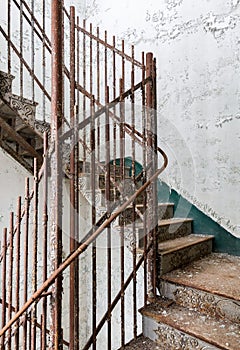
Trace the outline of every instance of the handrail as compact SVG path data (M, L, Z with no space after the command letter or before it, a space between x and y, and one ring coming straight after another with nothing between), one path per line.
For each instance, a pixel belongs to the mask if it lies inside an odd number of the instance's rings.
M46 291L52 284L59 275L80 255L84 252L93 241L95 241L105 228L115 220L129 205L131 203L156 179L166 168L168 164L168 160L167 156L164 151L159 148L164 159L163 165L132 195L119 207L116 211L109 215L108 219L104 221L100 227L94 232L89 236L89 232L85 237L79 244L78 248L67 257L60 265L47 279L42 285L31 297L14 316L0 331L0 336L2 336L23 314L29 307L41 297L42 293Z

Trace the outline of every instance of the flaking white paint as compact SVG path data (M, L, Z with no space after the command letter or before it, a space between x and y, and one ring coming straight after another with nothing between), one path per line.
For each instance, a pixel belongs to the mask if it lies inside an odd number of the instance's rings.
M239 191L239 183L240 163L237 151L240 145L240 121L239 117L240 97L239 77L240 73L239 57L240 39L239 35L240 23L240 2L236 0L227 1L219 0L209 1L167 0L144 2L123 0L119 3L101 0L95 1L87 0L86 5L86 13L88 20L116 35L118 39L125 39L127 43L136 45L136 52L152 51L157 58L158 78L158 103L159 137L170 147L170 162L167 172L162 176L169 184L216 221L236 236L240 236L239 215L240 202ZM163 118L167 119L178 131L177 135L164 134L161 127ZM178 149L179 145L179 137L184 141L182 149ZM190 152L191 156L187 161L185 155L186 149ZM182 176L176 177L176 166ZM174 161L174 153L178 154L178 161Z

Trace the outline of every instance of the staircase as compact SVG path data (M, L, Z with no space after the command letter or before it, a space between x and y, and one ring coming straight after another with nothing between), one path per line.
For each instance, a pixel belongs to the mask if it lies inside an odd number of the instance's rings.
M193 350L197 349L212 350L222 349L227 350L236 350L240 348L240 299L239 295L240 281L239 274L240 258L224 254L212 253L214 236L210 236L193 233L193 220L188 218L174 218L174 203L158 203L158 216L159 220L157 228L158 246L157 264L158 268L158 283L159 296L155 299L149 300L149 304L139 310L143 319L143 334L124 348L130 350L138 349L151 350ZM137 251L140 256L144 253L144 230L141 216L144 212L144 196L140 196L134 208L140 212L140 217L135 213L135 224L137 228L138 246ZM99 196L98 201L98 209L106 211L105 190L105 175L101 172L97 177ZM129 206L120 216L114 227L122 226L131 228L134 211L133 206ZM91 194L90 178L92 174L80 172L81 191ZM120 171L120 167L116 165L115 170L111 167L111 176L115 177L117 184L122 183L116 174ZM111 203L120 199L120 192L115 192L112 185ZM125 167L125 181L130 180L130 168ZM139 180L137 187L143 185Z
M19 67L28 71L32 84L32 100L12 94L13 75L0 71L0 147L34 175L32 192L27 178L24 201L18 196L16 213L11 212L9 229L4 228L0 256L0 309L1 313L0 348L12 348L88 350L118 349L175 350L240 350L240 301L239 258L212 252L214 237L193 232L193 219L174 217L174 203L157 203L157 180L168 164L167 155L157 145L156 86L156 61L151 53L143 54L140 61L135 59L134 46L128 53L123 41L117 45L115 37L108 39L107 31L101 38L99 28L87 30L85 21L80 25L73 6L68 13L62 1L52 0L52 42L46 27L38 22L30 8L21 2L14 1L21 24L24 15L32 19L28 23L32 33L31 62L23 60L22 43L25 34L20 30L19 48L15 46L8 31L0 30L7 44L8 58L6 70L11 71L13 52L19 59ZM34 100L37 85L44 102L40 111L46 110L44 104L51 105L51 129L50 152L47 146L47 138L43 143L43 133L50 129L43 112L43 122L35 118L37 104ZM42 43L42 58L38 56L42 79L37 74L34 41L38 37ZM52 93L46 83L46 57L53 62L51 73ZM8 23L14 13L8 5ZM42 167L38 174L35 158ZM71 34L63 38L63 28ZM62 44L66 50L67 60L62 53ZM141 172L135 169L135 164L141 164ZM19 79L21 92L24 78ZM124 163L130 159L130 166ZM77 106L82 107L79 114Z
M158 284L159 296L154 300L150 300L148 305L139 310L143 318L143 335L128 345L126 349L193 350L197 349L212 350L220 349L229 350L238 350L240 346L240 279L239 274L240 258L224 254L212 253L213 236L205 236L192 233L192 220L171 218L165 220L160 220L158 226Z
M240 283L239 273L240 265L240 258L228 255L212 253L212 248L214 236L209 236L193 233L193 220L174 217L174 203L158 203L158 223L157 228L158 250L157 264L158 268L158 284L159 296L144 307L139 310L143 319L143 334L124 348L126 349L177 350L211 349L238 350L240 346L240 299L239 295ZM0 108L1 138L1 147L28 170L33 171L33 160L35 156L41 163L43 151L42 132L48 129L47 123L40 129L39 124L35 119L35 112L36 104L12 94L11 85L13 77L0 71L1 83L1 104ZM144 202L145 193L136 198L134 206L128 206L120 216L115 227L123 227L131 229L133 216L135 220L138 241L137 254L144 254L144 231L142 218L145 209ZM98 219L106 210L106 180L105 173L100 169L96 174L96 187ZM79 162L79 188L87 200L91 203L91 181L90 164ZM117 165L110 165L110 175L115 179L115 185L121 186L121 167ZM119 200L122 193L111 184L109 201L113 203ZM130 167L125 167L124 181L125 191L127 185L132 186ZM135 183L136 190L144 184L139 178Z
M12 82L15 77L10 74L0 71L0 146L12 157L30 172L33 173L33 168L34 158L37 158L39 165L42 165L43 147L43 132L49 130L49 127L48 123L36 120L35 117L37 103L12 93Z

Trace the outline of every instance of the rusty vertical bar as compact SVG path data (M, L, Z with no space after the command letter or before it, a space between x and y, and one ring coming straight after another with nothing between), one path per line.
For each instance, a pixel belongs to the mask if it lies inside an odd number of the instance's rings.
M2 309L2 321L1 319L2 324L2 328L5 326L6 322L6 286L6 276L7 256L7 230L5 227L3 230L3 237L2 242L3 242L2 246L3 254L2 267L1 286ZM5 340L5 333L4 333L0 340L1 349L3 349L5 348L4 344ZM11 308L11 305L8 305L8 308Z
M90 89L90 93L92 96L93 92L93 50L92 33L92 23L90 23L90 35L89 52L89 58L90 62L89 63L89 75Z
M94 106L95 101L92 98L91 103L91 159L91 191L92 191L91 195L92 207L92 226L94 229L96 222L96 186L95 182L96 176L95 143L95 122L94 115L95 111ZM97 273L96 269L97 257L96 242L93 242L92 245L92 327L93 341L92 350L96 350L96 329L97 297Z
M25 214L24 235L24 244L23 263L24 271L23 292L23 296L24 304L27 300L28 296L28 269L29 241L29 208L30 204L29 193L29 178L26 178L25 185L25 200L24 204ZM23 350L27 350L27 316L26 314L24 318L23 329Z
M83 58L82 62L83 66L83 87L85 91L86 89L86 35L87 34L83 33ZM86 116L86 96L84 93L83 100L83 120L85 120ZM85 172L86 158L86 151L84 146L83 151L83 172ZM84 145L86 142L86 132L84 128L83 133L83 137ZM83 28L86 29L86 20L83 20Z
M42 234L42 258L43 260L42 279L43 284L47 278L47 268L48 262L47 258L48 252L48 152L48 136L46 132L44 134L44 150L43 159L44 163L43 184L43 202L42 225L43 229ZM47 339L46 335L47 329L47 297L43 297L42 304L42 311L41 334L41 350L45 350L47 347Z
M153 175L155 163L154 138L155 129L154 131L154 125L153 86L153 53L147 53L146 58L146 73L147 77L151 77L151 81L147 84L146 89L146 145L147 149L146 153L148 170L147 171L147 177L149 178ZM148 255L148 294L150 297L154 297L156 293L156 269L155 265L156 257L155 216L154 209L155 211L155 199L154 188L153 184L148 187L147 192L147 204L148 208L147 223L147 227L149 239L152 244L152 248Z
M105 31L105 39L104 62L104 76L105 98L105 105L107 106L105 116L105 165L106 169L105 178L105 187L106 209L108 213L110 209L110 197L111 197L110 193L111 189L110 176L110 138L109 115L109 110L108 106L109 102L109 98L108 75L108 68L107 45L107 31ZM111 274L112 264L111 259L112 261L111 250L111 225L107 227L107 274L108 278L107 287L108 288L107 293L107 299L109 315L108 314L107 329L107 349L111 350L112 345L111 338L112 325L110 308L111 304L111 291L112 285L111 287L112 281Z
M94 117L95 109L95 102L93 98L91 100L91 129L90 133L91 137L91 185L92 195L91 193L92 199L92 227L94 227L96 223L96 186L95 182L96 176L96 158L95 121ZM96 350L96 328L97 306L97 258L96 241L92 245L92 321L93 343L93 350ZM90 89L90 93L92 96L93 88L93 60L92 41L92 37L91 35L90 39L89 54L89 75ZM92 36L92 29L92 24L90 24L90 33Z
M80 34L79 25L80 25L79 16L77 16L77 32L76 36L77 54L76 71L76 75L78 84L80 84L80 62L82 63L82 61L80 61ZM77 92L77 106L80 106L80 93L78 89ZM78 112L77 115L78 117Z
M32 240L33 244L32 255L32 291L33 295L34 293L37 289L37 272L38 265L37 267L38 251L38 206L39 196L38 171L37 160L35 157L34 162L34 186L33 209L33 225ZM37 312L37 301L36 303L31 311L31 329L32 327L31 336L31 350L35 350L36 348L36 334Z
M52 0L51 4L52 14L51 32L52 42L52 82L51 105L51 139L54 146L54 152L51 158L51 186L52 190L51 207L51 235L50 239L51 243L51 268L53 272L60 264L62 259L62 146L59 138L61 137L63 120L63 102L64 97L63 90L63 68L64 64L63 59L63 16L63 0ZM49 349L62 349L62 275L59 275L56 279L53 288L50 305L51 310L50 339Z
M79 158L79 152L78 133L79 115L78 106L75 106L75 126L74 124L75 130L75 176L74 174L75 180L75 209L76 213L75 222L75 241L76 247L74 248L77 248L79 240L80 240L79 233L79 176L78 172ZM79 302L80 302L79 269L79 257L75 262L75 340L76 338L75 345L75 350L79 350L80 348L80 321L79 317L80 307Z
M75 101L75 9L72 5L70 8L70 125L72 130L74 130L75 121L74 120L75 115L74 111ZM76 246L75 237L75 215L76 217L75 208L75 132L71 139L70 167L70 173L71 177L70 182L70 254L74 251ZM69 319L70 323L69 325L70 329L69 330L70 344L69 346L70 350L74 350L75 348L75 297L75 261L70 266L70 272L69 311Z
M43 87L45 87L46 83L46 46L45 48L46 42L45 36L46 28L46 0L42 0L42 27L44 35L43 34L42 43L42 71ZM46 119L46 96L44 92L43 91L42 98L42 105L43 121L47 120Z
M120 229L121 243L121 282L121 343L123 347L125 344L125 303L124 286L125 264L124 241L124 225L122 225ZM121 121L120 128L120 174L121 182L123 183L125 179L125 132L124 128L125 118L125 102L121 96L120 102L120 123ZM124 93L125 85L125 56L124 58L125 50L125 44L123 39L122 42L122 77L120 81L120 96ZM123 221L125 221L125 214L123 211Z
M133 243L133 331L134 339L138 338L137 337L137 279L136 266L137 262L136 245L136 201L134 201L132 205L133 206L132 211L132 221ZM134 132L135 130L135 98L134 91L135 73L134 56L135 58L134 46L132 46L132 55L131 86L132 91L131 96L131 122L133 130ZM135 145L135 141L132 137L132 172L131 176L133 185L135 182L135 160L136 154Z
M16 278L16 282L15 289L16 287L15 294L15 312L19 311L19 305L20 297L19 293L20 287L20 253L21 255L20 246L21 225L21 197L18 197L17 203L17 207L16 228L16 253L15 258L16 256L15 263ZM15 349L19 349L19 329L20 321L19 319L16 323L16 332L14 337L15 345Z
M11 39L11 0L8 0L7 17L7 23L8 29L7 27L8 33L8 51L8 73L11 74L11 43L10 45Z
M31 9L32 13L31 20L31 61L32 79L32 100L34 103L35 95L35 86L34 82L35 60L35 47L34 24L34 13L35 9L34 2L36 0L31 0Z
M148 289L147 284L148 286L147 278L148 274L147 269L147 248L148 244L147 229L147 201L146 196L144 196L143 207L144 216L143 219L143 224L144 230L143 228L144 260L144 305L147 305L147 295ZM142 149L143 155L143 180L145 183L146 179L146 89L145 85L142 85L142 107L143 105L142 112L142 131L144 143L144 145ZM146 76L145 61L145 54L146 53L142 52L142 81L144 81Z
M100 101L100 64L100 52L99 41L97 41L97 47L96 51L97 59L97 101L101 102ZM97 121L97 143L96 141L97 147L97 157L98 163L100 160L100 123L100 118L98 118ZM97 27L97 37L99 40L99 27Z
M152 140L153 146L153 173L155 173L158 167L158 152L157 147L158 149L157 132L157 93L156 70L156 59L154 58L152 62L152 102L153 124L153 136L152 134L153 142ZM158 199L157 180L154 180L153 185L153 262L157 262L158 252L157 230L158 220ZM158 264L154 263L153 270L153 293L155 298L157 295L157 269L157 265Z
M111 197L110 193L111 189L110 176L111 175L110 170L110 141L109 108L108 106L109 102L109 88L107 85L105 88L105 103L106 107L105 124L105 149L106 165L105 182L106 204L107 202L106 209L109 214L110 208L110 197ZM107 228L107 272L108 280L107 284L108 288L107 294L108 310L109 314L108 317L108 321L107 346L108 350L112 350L112 336L111 338L112 332L111 311L110 306L111 308L111 303L112 295L111 291L112 287L112 257L111 228L111 224Z
M20 56L23 57L23 7L22 0L20 0L20 29L19 33L20 37ZM23 64L21 59L20 62L20 96L23 96Z
M13 241L14 221L14 214L12 211L10 214L9 239L9 258L8 277L8 306L9 304L8 311L8 316L7 314L8 322L12 317L12 308L13 292L12 288L13 282ZM7 350L11 350L12 341L11 334L11 327L8 332L8 339Z
M115 120L113 123L113 160L114 182L116 179L116 157L117 147L116 143L117 135L117 126ZM113 51L113 79L112 83L113 85L113 89L112 93L113 95L113 99L117 98L116 97L117 88L116 87L116 54L114 49ZM113 46L115 49L116 45L116 39L114 35L113 37ZM116 111L116 107L114 105L113 112L115 116ZM115 192L114 195L115 197Z
M81 92L77 91L77 106L75 106L75 149L76 147L75 156L75 187L76 193L75 198L76 214L75 227L76 225L75 232L76 242L79 242L80 238L79 229L79 140L79 133L77 127L79 123L79 115L80 97L80 93ZM80 286L79 267L80 263L78 258L76 262L75 275L75 286L76 292L75 305L75 309L76 339L77 337L76 346L76 350L79 350L81 345L80 342ZM77 81L80 82L80 33L77 29L77 66L76 71L77 77ZM79 17L77 17L77 28L79 28Z
M121 225L120 230L120 265L121 287L121 346L123 347L125 344L125 307L124 286L124 276L125 272L124 263L124 227L125 226ZM125 122L124 109L122 95L124 91L124 83L123 79L120 79L120 121L121 119L120 126L120 179L123 184L125 173L125 166L124 168L125 159L124 150L125 152L124 145L124 120ZM122 213L123 217L123 221L124 219L124 213Z

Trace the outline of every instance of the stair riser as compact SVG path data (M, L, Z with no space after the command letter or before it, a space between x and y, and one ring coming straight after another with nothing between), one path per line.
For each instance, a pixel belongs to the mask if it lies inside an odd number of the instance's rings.
M158 237L158 241L159 243L164 241L182 237L189 235L192 231L192 224L191 220L186 222L176 223L169 225L164 225L158 226L158 231L157 233ZM140 228L139 232L139 236L140 238L139 243L139 247L143 247L144 241L144 230Z
M158 209L158 218L161 219L169 219L173 217L173 206L169 205L170 206L159 206ZM120 215L119 220L119 225L121 226L131 224L133 221L133 210L132 208L128 208L124 211L124 215ZM142 221L138 214L136 212L135 220L136 222L140 222ZM142 213L144 213L144 207L139 207L138 210Z
M161 295L170 299L174 300L177 304L192 310L194 310L210 316L229 320L236 323L240 324L240 302L224 297L218 296L213 294L189 287L183 286L166 281L162 280L160 286L160 291Z
M158 227L158 242L162 242L164 241L173 239L178 238L189 235L192 231L192 222L190 221L185 221L187 222L173 224L169 225L161 226Z
M210 241L206 241L198 243L170 253L162 255L160 255L159 260L159 276L160 276L177 268L184 266L197 259L211 253L212 249L212 240L208 240Z
M210 344L188 334L173 328L163 323L160 323L153 319L145 316L143 316L143 334L147 337L161 345L161 350L219 350L218 348Z

